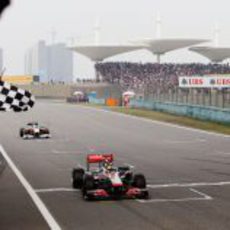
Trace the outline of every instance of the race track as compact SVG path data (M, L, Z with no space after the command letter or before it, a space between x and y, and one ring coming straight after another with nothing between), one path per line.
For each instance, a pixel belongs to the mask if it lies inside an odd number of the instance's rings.
M0 113L0 144L2 145L0 159L0 229L49 229L100 230L130 230L167 230L185 230L189 229L214 230L230 229L230 140L229 136L214 134L141 119L97 109L51 101L39 101L31 111L24 113ZM83 200L79 191L71 189L71 169L77 165L85 163L85 157L87 153L106 153L104 152L115 153L116 164L128 163L135 166L135 171L145 173L151 197L147 201L129 200L87 202ZM25 125L28 121L37 121L51 130L52 138L45 140L22 140L19 136L19 128Z

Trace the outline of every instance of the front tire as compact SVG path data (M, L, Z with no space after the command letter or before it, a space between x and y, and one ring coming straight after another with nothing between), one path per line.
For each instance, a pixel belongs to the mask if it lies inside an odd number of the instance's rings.
M93 200L93 196L91 196L87 193L90 189L91 190L95 189L94 179L92 175L86 175L83 181L82 192L83 198L86 200Z
M84 170L80 168L75 168L74 170L73 168L72 175L72 187L78 189L82 188L83 184L83 182Z
M22 139L24 134L24 129L22 127L19 132L19 135Z

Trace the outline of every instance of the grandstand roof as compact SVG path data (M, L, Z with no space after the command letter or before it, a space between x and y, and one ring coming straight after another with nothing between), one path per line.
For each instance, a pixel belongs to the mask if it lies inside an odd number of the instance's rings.
M148 47L145 47L153 53L159 55L163 54L167 52L194 45L206 42L208 42L208 40L202 39L179 39L169 38L165 39L149 39L141 40L140 43Z
M128 52L135 50L144 48L143 46L139 45L90 45L88 46L78 46L70 48L72 49L72 50L81 54L88 57L89 58L93 61L102 61L107 58L123 53Z
M224 60L225 59L230 58L230 47L192 47L188 50L201 54L200 55L204 56L210 60L210 61L215 62L220 62Z

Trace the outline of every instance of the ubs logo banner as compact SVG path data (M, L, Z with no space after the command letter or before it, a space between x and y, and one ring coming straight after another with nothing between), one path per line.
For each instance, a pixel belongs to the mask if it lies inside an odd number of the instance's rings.
M230 88L230 75L210 75L208 76L197 76L189 77L185 76L179 77L179 87L186 88Z

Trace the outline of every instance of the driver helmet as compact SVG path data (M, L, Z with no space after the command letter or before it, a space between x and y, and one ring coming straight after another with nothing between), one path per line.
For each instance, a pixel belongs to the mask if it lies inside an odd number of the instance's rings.
M104 167L106 171L111 171L113 167L113 163L107 159L105 159L103 163L103 167Z

